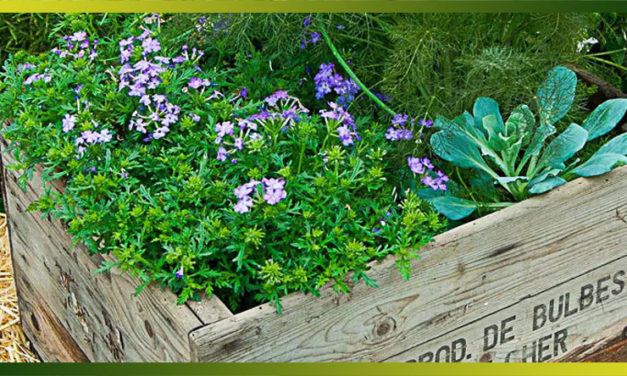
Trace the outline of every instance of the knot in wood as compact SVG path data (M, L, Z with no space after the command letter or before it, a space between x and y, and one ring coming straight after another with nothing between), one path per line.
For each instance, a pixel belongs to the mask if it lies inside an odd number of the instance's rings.
M383 337L388 335L388 334L396 329L396 321L392 317L388 316L384 316L379 320L375 324L374 331L375 337Z

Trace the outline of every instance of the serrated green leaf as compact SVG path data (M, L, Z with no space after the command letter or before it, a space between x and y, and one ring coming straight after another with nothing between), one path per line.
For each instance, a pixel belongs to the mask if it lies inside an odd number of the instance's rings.
M565 116L574 101L577 79L575 73L561 65L552 69L549 73L547 78L538 90L536 94L539 108L540 125L553 124Z
M627 111L627 99L618 98L620 99L611 99L604 102L600 105L587 117L582 126L588 131L588 140L592 140L609 132L614 128L623 117Z

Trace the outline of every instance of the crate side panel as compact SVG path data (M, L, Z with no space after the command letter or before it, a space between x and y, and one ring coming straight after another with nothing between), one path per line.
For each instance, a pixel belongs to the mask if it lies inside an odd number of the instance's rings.
M533 198L459 227L437 237L433 243L421 250L421 258L413 263L413 276L408 282L399 277L392 258L373 264L370 273L379 283L379 288L371 289L359 284L348 295L336 295L330 287L323 289L321 299L297 293L283 299L284 314L279 316L269 305L263 305L192 332L192 353L200 361L366 361L411 360L416 357L415 352L406 359L401 355L424 342L473 325L481 331L484 317L495 317L512 304L543 293L545 289L555 286L546 296L560 296L565 291L559 286L583 275L593 283L596 276L586 274L609 263L604 272L618 273L611 289L617 288L624 280L621 273L627 251L627 166L600 177L576 180L545 195ZM626 322L624 308L619 307L627 291L623 289L600 307L612 306L612 310L592 309L581 311L577 318L579 329L573 329L566 345L568 349L604 342ZM519 327L517 345L524 346L523 339L533 339L526 324ZM470 360L480 360L480 354L475 351ZM608 330L599 332L597 325ZM569 352L558 354L564 358ZM574 283L568 287L578 288Z
M176 305L176 297L172 294L151 285L135 298L137 282L125 274L117 271L93 275L104 259L101 255L90 256L87 249L82 245L74 246L61 221L43 218L37 213L28 213L24 210L42 192L41 177L37 172L25 193L18 187L16 171L3 169L7 203L7 209L20 309L25 330L31 342L45 361L186 361L190 358L188 332L204 323L187 305ZM12 155L2 153L4 166L12 163Z

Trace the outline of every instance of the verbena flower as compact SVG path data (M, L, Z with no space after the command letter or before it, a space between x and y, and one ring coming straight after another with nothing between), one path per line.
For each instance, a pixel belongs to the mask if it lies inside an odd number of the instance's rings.
M64 133L66 133L73 129L75 125L76 121L76 117L74 115L66 114L65 115L62 121L62 128Z
M352 78L345 79L340 75L335 72L333 63L322 63L319 68L319 72L314 76L314 80L316 91L316 98L319 99L323 98L328 94L335 92L338 96L337 100L340 105L345 106L355 98L355 94L359 92L359 88Z
M446 182L450 180L445 174L438 170L433 178L431 173L435 167L428 158L419 158L410 156L407 159L408 166L412 172L418 175L425 175L421 178L421 182L425 185L434 190L447 190Z

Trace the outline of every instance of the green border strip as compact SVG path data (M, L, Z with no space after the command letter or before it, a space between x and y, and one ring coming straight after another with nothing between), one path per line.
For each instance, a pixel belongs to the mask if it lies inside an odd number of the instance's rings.
M621 0L354 0L350 1L342 0L0 0L0 12L8 13L17 12L175 12L179 13L214 12L325 12L535 12L558 11L591 12L627 12L627 0Z
M188 363L172 364L140 363L114 364L103 363L93 364L75 364L50 363L46 364L0 364L0 374L4 376L16 375L77 376L109 376L113 375L154 376L160 375L177 376L242 375L275 376L325 376L329 375L354 376L379 376L384 375L407 376L457 376L461 375L502 376L543 376L623 376L627 375L627 363L569 363L519 364L487 363L463 364L443 363L439 364L417 363L377 363L373 364L361 363L299 363L295 364L275 363L212 363L192 364Z

